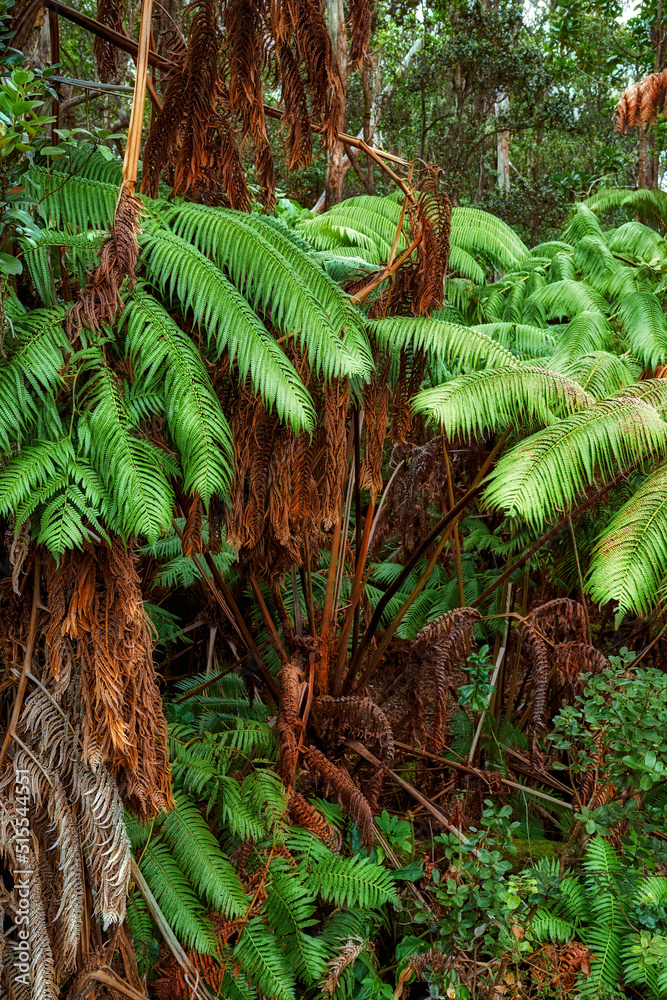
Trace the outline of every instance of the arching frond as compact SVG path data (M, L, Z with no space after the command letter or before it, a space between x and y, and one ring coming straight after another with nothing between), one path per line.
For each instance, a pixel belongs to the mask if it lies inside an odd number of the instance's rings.
M448 269L464 277L469 278L478 284L484 284L486 279L486 275L484 270L471 253L458 246L451 246L448 264Z
M587 589L597 603L616 602L619 620L628 612L644 614L653 606L667 568L667 466L663 465L649 475L634 495L616 514L593 552Z
M538 319L537 325L542 325L546 320L561 319L571 319L583 312L590 311L604 311L606 307L605 299L590 286L583 282L563 279L544 286L533 293L527 301L524 316L526 323Z
M592 199L588 199L585 203L576 203L563 233L564 240L574 245L588 236L603 239L602 231L598 220L590 203Z
M608 246L611 251L621 254L650 259L657 256L664 257L667 251L663 238L654 230L637 221L631 221L620 226L607 235Z
M45 306L56 306L57 299L53 267L49 259L49 249L63 248L73 264L79 285L86 285L86 272L93 269L97 252L104 236L91 231L74 234L64 233L58 230L45 230L37 237L23 237L20 241L26 266L39 297Z
M450 241L452 246L461 248L476 258L481 257L503 271L512 270L524 258L528 256L528 248L505 222L485 211L469 207L453 207L452 212Z
M592 211L599 215L613 208L623 208L633 215L639 216L641 221L657 224L664 228L667 217L667 195L662 191L645 188L636 190L619 188L600 189L584 203Z
M553 418L553 410L569 413L591 405L593 400L580 386L563 376L544 369L523 365L516 365L463 375L437 387L424 390L415 397L413 408L415 412L427 414L441 425L447 435L462 434L479 434L486 430L502 430L512 422L549 423Z
M166 216L176 232L190 241L229 273L232 281L254 308L262 308L270 315L272 324L286 336L293 333L302 346L307 346L311 367L322 371L325 377L364 375L371 369L371 358L361 321L361 315L315 259L302 253L274 228L240 212L191 204L171 209Z
M236 288L213 262L187 241L165 230L157 230L141 237L148 277L156 283L164 295L176 297L184 314L191 312L218 356L227 348L231 362L237 360L239 381L242 386L249 374L252 388L261 397L269 410L274 404L280 418L288 422L297 433L312 429L316 415L310 395L287 358L259 318Z
M619 307L619 315L622 326L622 330L628 345L636 356L651 366L663 363L667 360L667 320L659 299L654 293L637 291L623 298Z
M164 382L166 420L171 435L179 450L183 469L185 490L199 493L206 507L213 495L223 496L227 493L233 461L231 433L197 349L162 306L143 289L137 287L122 316L127 324L126 344L135 366L135 376L139 378L160 371Z
M559 333L555 348L550 358L550 366L560 371L559 366L569 363L584 354L599 350L605 350L609 345L614 335L614 330L606 316L602 313L596 310L581 312L570 321Z
M559 327L553 326L546 329L519 323L497 322L477 326L473 328L489 336L505 347L509 348L518 353L535 357L551 355L556 346Z
M627 386L635 379L635 374L629 364L627 359L606 351L597 351L582 355L567 363L559 366L557 370L578 383L588 392L599 399L615 394L622 387ZM553 362L550 357L549 366Z
M586 280L601 293L605 293L613 276L621 266L601 236L586 236L577 243L573 259L574 266L586 275Z
M543 429L522 442L501 458L492 474L484 497L491 506L500 508L509 516L516 517L538 528L554 510L567 510L598 473L606 479L612 478L619 469L627 468L648 457L663 453L667 445L667 426L653 407L635 398L622 397L600 401L590 408Z
M67 146L67 156L50 160L50 170L62 174L72 174L78 177L89 179L119 186L122 179L122 159L105 146L104 151L91 143L80 142L75 145L71 144Z
M485 334L471 328L428 318L392 317L369 323L369 327L383 350L390 353L410 346L415 350L419 349L448 364L455 360L459 367L467 369L513 365L515 360L510 352Z

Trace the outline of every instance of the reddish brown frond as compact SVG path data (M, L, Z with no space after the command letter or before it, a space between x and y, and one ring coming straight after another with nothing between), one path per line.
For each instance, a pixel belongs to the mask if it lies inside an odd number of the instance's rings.
M351 39L349 57L350 65L361 69L366 57L370 40L371 26L370 0L350 0L349 9L351 28Z
M639 127L656 122L659 114L664 116L667 96L667 68L662 71L648 75L640 82L631 84L623 93L614 111L614 123L616 131L625 134L631 127Z
M325 440L324 455L324 477L322 501L322 520L324 529L329 530L341 518L342 496L347 469L346 454L347 433L346 426L349 397L349 383L336 378L332 383L323 387Z
M293 659L282 667L279 676L279 708L276 726L276 733L280 746L280 753L278 771L286 786L291 786L294 781L298 759L298 733L302 724L299 711L304 674L300 663L297 659Z
M203 552L203 547L201 533L202 515L203 513L201 499L197 492L191 499L188 508L186 521L183 532L182 543L183 556L190 557L195 553L199 554Z
M360 489L368 489L374 501L382 488L383 480L382 471L384 444L387 435L390 392L388 382L390 363L388 359L383 366L378 365L370 380L364 387L365 441L365 452L360 474Z
M182 101L187 79L186 68L182 65L172 73L164 95L162 111L153 119L144 150L141 192L152 197L157 197L159 177L165 166L173 157L183 112Z
M93 51L97 65L99 77L102 82L109 83L117 80L120 50L97 34L93 41ZM122 9L118 0L98 0L96 20L104 25L123 34Z
M309 112L303 80L299 71L299 66L288 41L276 37L275 52L278 75L282 84L281 101L284 112L283 125L287 124L288 130L286 149L288 168L294 170L308 167L312 156L312 137Z
M341 114L341 89L340 74L327 27L323 6L318 0L284 0L289 14L293 38L297 46L301 62L304 64L315 111L319 119L322 130L323 143L328 148L333 148L337 142L338 127Z
M348 773L331 762L325 755L315 748L304 744L302 750L303 756L309 767L324 783L328 792L334 792L345 813L354 820L357 825L364 846L370 851L373 843L373 817L368 801L361 791L354 785Z
M289 821L296 826L300 826L319 838L331 848L334 844L334 839L331 827L321 812L310 803L299 792L294 792L289 802Z
M93 331L99 331L104 326L112 323L116 315L124 306L120 291L126 278L133 282L139 251L138 239L139 217L143 214L140 200L131 193L127 185L123 184L119 195L111 236L103 243L99 253L99 263L86 286L68 312L66 320L68 335L73 341L84 326Z

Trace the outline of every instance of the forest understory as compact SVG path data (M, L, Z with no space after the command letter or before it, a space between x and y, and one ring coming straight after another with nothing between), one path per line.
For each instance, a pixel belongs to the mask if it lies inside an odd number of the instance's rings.
M559 2L548 12L516 5L230 0L69 7L57 0L0 6L0 1000L559 1000L667 998L667 207L662 181L667 75L661 5L583 13ZM581 97L595 56L584 36L593 29L614 42L598 111ZM545 137L555 157L572 161L566 179L540 146ZM398 125L408 103L419 126Z

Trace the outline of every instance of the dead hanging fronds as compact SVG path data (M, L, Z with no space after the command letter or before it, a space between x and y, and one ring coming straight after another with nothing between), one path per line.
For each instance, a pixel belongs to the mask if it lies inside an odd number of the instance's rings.
M184 557L190 557L195 553L200 555L203 551L203 546L201 532L201 528L203 511L201 498L197 492L190 499L187 508L187 515L182 537L182 549Z
M342 496L347 469L346 453L347 435L346 425L349 399L349 384L347 380L342 381L338 378L323 387L325 444L324 453L324 480L322 494L322 523L325 530L330 530L341 517Z
M99 35L95 35L93 42L93 50L100 80L106 83L117 82L118 77L120 49ZM123 34L122 8L118 0L98 0L96 19L102 24Z
M349 56L350 65L361 70L366 58L370 41L371 27L371 16L369 0L350 0L349 11L351 26L351 40Z
M411 721L414 737L423 742L430 742L437 753L447 740L447 720L457 704L452 699L450 688L456 688L456 676L464 667L466 652L466 638L470 642L471 630L481 614L474 608L459 608L442 616L424 627L417 635L412 645L411 658L407 674L406 697L411 710ZM427 709L427 699L431 700L431 707Z
M171 76L164 98L162 110L153 121L144 152L144 172L141 191L154 197L157 193L159 174L169 166L174 194L213 204L225 203L232 208L248 211L250 202L239 152L229 114L228 98L219 67L222 38L217 19L217 5L211 0L202 0L194 5L195 12L189 31L186 51L181 65Z
M665 116L667 108L667 68L659 72L650 74L639 82L632 84L623 92L614 112L614 125L617 132L624 134L632 127L642 127L656 122L659 115Z
M103 326L111 324L124 305L121 295L121 289L126 279L133 283L139 251L138 239L139 219L143 213L140 200L133 194L130 186L124 183L121 188L115 212L111 235L102 245L99 252L99 263L79 297L68 312L66 321L68 335L71 341L79 336L83 326L92 331L100 332Z
M279 707L276 728L280 749L278 772L286 786L290 787L294 782L299 754L298 746L301 726L300 705L305 677L301 664L298 659L294 658L282 668L279 675Z
M360 473L360 488L369 490L372 500L375 500L383 485L382 469L384 446L387 434L390 393L388 382L390 363L388 358L384 364L379 364L373 372L370 380L364 387L365 451Z
M288 813L290 821L293 825L299 826L316 836L328 846L333 849L335 843L332 828L320 811L314 806L300 793L294 792L289 800Z
M307 167L312 157L313 147L310 117L304 83L299 68L299 61L291 46L289 38L275 38L276 77L281 80L281 101L283 109L283 127L287 126L288 132L285 146L288 169L295 170Z
M162 809L172 807L166 728L153 660L150 631L132 553L116 538L110 548L86 546L81 554L68 553L57 569L50 559L47 565L47 586L52 617L45 641L57 692L65 689L64 682L77 670L82 709L82 735L84 756L92 768L104 763L117 779L126 804L143 818L154 816Z

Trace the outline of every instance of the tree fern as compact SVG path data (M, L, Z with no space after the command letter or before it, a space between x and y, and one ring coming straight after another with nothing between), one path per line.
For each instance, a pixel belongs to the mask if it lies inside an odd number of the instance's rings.
M553 358L548 359L549 366L576 382L586 391L599 399L617 393L625 387L633 383L636 373L631 366L631 360L606 351L595 351L575 357L567 363L553 364Z
M567 510L599 471L603 477L612 478L616 471L663 452L667 444L667 427L654 408L643 401L622 396L617 399L602 400L584 411L573 415L539 431L515 447L500 460L490 478L485 497L489 504L502 508L507 515L524 520L537 528L554 509Z
M665 255L667 248L662 237L654 230L637 221L632 221L621 225L609 234L607 238L610 251L628 256L649 259Z
M38 199L38 209L48 228L60 229L71 232L90 229L108 231L111 227L118 195L118 185L72 175L63 179L62 174L37 166L32 166L21 176L27 191Z
M604 298L591 286L584 282L570 279L563 279L545 285L532 293L524 308L524 321L529 323L538 320L541 324L546 320L561 319L571 319L585 312L604 311L606 304Z
M327 950L322 938L305 933L308 928L315 926L319 922L314 918L316 897L310 890L308 881L298 880L282 858L275 858L269 866L270 879L267 883L267 917L277 936L285 939L284 954L289 966L304 983L311 984L318 981L323 975L327 957Z
M643 189L633 190L620 188L600 189L585 201L584 206L599 215L613 208L623 208L633 215L638 215L645 221L656 222L664 228L667 221L667 196L661 190Z
M476 257L481 256L502 271L509 271L524 257L529 254L526 246L508 225L496 217L479 209L454 207L452 212L450 241L452 245L459 247Z
M574 317L558 336L555 348L550 355L550 366L558 370L558 366L572 361L582 355L601 350L606 350L611 343L614 336L614 331L607 317L602 313L596 310L583 312Z
M542 369L525 365L516 365L463 375L440 386L422 391L415 397L413 408L415 412L427 414L441 425L448 436L459 434L478 434L485 430L502 430L514 421L548 423L552 418L552 410L571 413L592 403L592 399L580 386L561 375Z
M233 952L233 961L238 964L243 972L265 997L275 1000L295 1000L295 972L289 965L287 957L277 945L275 935L259 916L245 923Z

